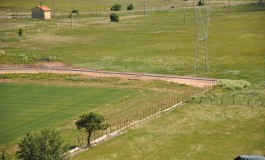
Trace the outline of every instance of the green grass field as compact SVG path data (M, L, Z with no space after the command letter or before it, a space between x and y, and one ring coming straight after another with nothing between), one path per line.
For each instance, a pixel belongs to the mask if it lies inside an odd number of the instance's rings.
M35 131L44 128L49 127L78 116L78 115L92 111L100 106L120 99L134 93L134 91L127 89L110 89L106 88L76 87L50 86L36 85L0 84L0 122L1 120L0 129L0 145L16 142L18 138L24 136L26 132Z
M58 75L57 74L9 74L0 76L0 80L10 79L17 84L10 84L0 83L1 90L0 97L1 106L0 104L0 120L4 122L0 124L1 131L1 145L14 144L19 138L23 137L26 131L33 131L48 127L55 127L62 131L62 135L66 141L72 145L73 137L78 137L82 133L77 131L73 122L80 114L92 111L105 116L109 123L114 123L119 120L127 118L137 113L159 104L168 99L172 99L177 97L181 94L195 89L195 88L183 85L157 81L133 81L116 78L109 78L105 77L99 78L91 77L87 77L79 75Z
M178 109L157 119L145 123L132 128L127 133L91 149L74 157L73 160L82 160L87 158L92 159L173 159L184 160L189 159L198 160L202 159L219 160L224 160L233 159L239 155L246 154L256 154L265 155L265 107L250 107L216 106L186 105Z
M49 21L6 19L0 19L0 35L2 35L2 41L0 48L7 53L19 54L23 53L30 56L45 57L53 56L62 57L65 62L81 67L106 70L140 72L145 72L181 75L194 75L193 71L194 57L194 33L193 10L187 11L187 24L183 25L183 10L171 10L167 11L161 11L151 12L146 15L130 13L117 13L121 14L119 23L110 23L108 13L99 17L94 15L84 14L74 18L73 30L71 30L70 20L67 16L53 19ZM211 10L208 47L209 53L209 62L211 73L199 73L198 76L203 76L219 78L240 79L245 79L251 81L261 81L265 78L264 72L265 62L264 49L265 32L264 27L265 23L264 19L265 5L252 4L227 8L216 8ZM25 38L18 38L17 33L19 28L26 30L26 23L28 28Z

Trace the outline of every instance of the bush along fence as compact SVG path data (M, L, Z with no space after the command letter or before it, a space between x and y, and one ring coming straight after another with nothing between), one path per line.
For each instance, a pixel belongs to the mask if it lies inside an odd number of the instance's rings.
M109 124L109 127L105 130L98 131L93 133L91 138L91 142L92 146L100 143L109 139L117 136L125 132L125 129L129 127L142 122L153 117L161 115L165 113L169 112L185 103L188 100L201 95L202 93L206 92L211 89L215 82L208 82L210 83L203 86L204 87L194 89L187 92L184 92L178 95L177 98L173 99L169 99L164 101L157 105L146 109L138 113L130 115L130 116L115 122L116 123ZM70 154L74 155L80 152L80 148L85 148L87 144L87 135L83 135L85 136L75 138L71 144L75 147L79 147L70 151Z
M265 100L254 100L248 99L250 100L242 99L233 99L229 98L231 99L225 98L227 99L223 98L225 99L208 99L194 100L193 102L197 103L198 104L211 105L215 105L222 106L220 105L235 106L245 106L243 107L251 106L249 107L254 106L258 106L265 107Z

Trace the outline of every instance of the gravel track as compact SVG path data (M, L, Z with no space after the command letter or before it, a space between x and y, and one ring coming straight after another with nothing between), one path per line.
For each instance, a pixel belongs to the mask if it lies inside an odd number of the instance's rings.
M218 79L206 78L187 77L185 76L165 75L159 74L139 73L123 72L119 72L103 71L86 69L66 68L0 68L0 74L19 73L37 73L43 73L64 74L78 74L95 77L115 77L128 79L133 80L158 80L170 82L175 83L184 84L198 87L211 86L215 84L217 80Z

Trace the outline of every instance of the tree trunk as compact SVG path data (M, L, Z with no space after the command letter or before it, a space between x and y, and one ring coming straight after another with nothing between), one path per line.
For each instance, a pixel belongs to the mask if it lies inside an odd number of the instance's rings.
M88 134L87 141L88 145L87 143L88 147L92 145L91 144L90 141L92 132L89 132Z

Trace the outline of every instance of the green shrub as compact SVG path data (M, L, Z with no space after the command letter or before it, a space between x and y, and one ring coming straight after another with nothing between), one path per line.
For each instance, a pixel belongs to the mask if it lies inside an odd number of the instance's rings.
M127 10L133 10L134 8L133 4L131 4L127 6Z
M43 130L42 130L38 133L30 133L28 132L24 138L18 143L18 146L20 150L16 153L18 159L27 160L32 159L53 160L59 160L64 159L65 155L62 154L66 151L66 147L61 137L61 133L53 129L45 129Z
M242 80L235 80L221 79L223 80L218 80L217 82L217 86L225 89L232 90L238 90L249 87L250 86L250 82L249 82Z
M200 0L197 5L198 6L203 6L204 4L205 3Z
M114 22L119 22L119 16L114 13L113 12L110 16L110 20Z
M120 4L116 4L112 6L111 6L110 10L115 11L120 11L121 9L121 5Z
M5 56L6 55L4 50L0 50L0 56Z
M72 13L76 13L74 14L79 15L79 10L78 9L74 9L73 11L72 9Z
M23 32L24 32L22 28L20 28L18 34L19 36L23 36Z
M48 61L51 62L63 62L63 58L54 56L50 56L49 58L48 56Z

